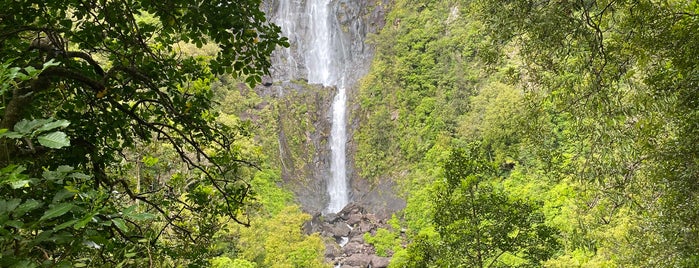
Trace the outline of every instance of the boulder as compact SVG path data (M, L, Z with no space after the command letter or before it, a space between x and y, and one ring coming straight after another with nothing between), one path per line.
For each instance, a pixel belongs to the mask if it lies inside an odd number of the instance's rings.
M342 249L343 253L346 255L350 255L360 253L362 252L364 248L363 244L355 242L349 242L349 243L345 245Z
M369 264L371 260L370 256L366 254L353 254L345 259L342 265L346 265L358 267L367 267Z
M332 235L332 236L337 238L342 237L348 237L351 231L350 227L345 223L343 222L339 222L333 225L332 225L329 231Z
M311 220L304 223L303 227L302 227L305 234L309 235L313 233L320 232L322 232L322 228L323 224L320 219L322 215L320 213L316 213L312 218Z
M340 218L339 219L338 214L333 213L329 213L323 216L324 220L324 222L330 223L334 223L338 221Z
M342 254L342 250L337 243L327 242L325 244L326 251L325 249L325 255L326 259L333 259L341 255Z
M371 256L370 257L370 263L372 268L381 268L388 267L390 260L390 258L386 257L382 257L374 255L373 255Z
M362 244L364 243L364 240L363 235L358 235L356 236L352 236L349 242L352 242Z
M358 224L358 226L354 228L359 230L357 231L363 233L369 232L376 228L374 225L368 222L364 221L363 221Z
M348 224L351 226L353 226L361 222L362 220L362 215L360 214L351 214L347 220L347 224Z

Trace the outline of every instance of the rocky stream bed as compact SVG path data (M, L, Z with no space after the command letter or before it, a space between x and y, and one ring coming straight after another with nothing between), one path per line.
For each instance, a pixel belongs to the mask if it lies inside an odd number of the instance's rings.
M387 223L388 218L385 216L381 217L371 213L368 213L366 209L355 203L351 203L336 214L315 214L312 219L304 225L304 231L308 234L315 233L319 233L325 238L326 250L325 254L326 262L331 263L336 267L349 268L361 267L363 268L367 267L376 268L387 267L390 261L390 252L388 257L378 256L374 247L370 244L364 241L364 235L368 233L375 236L377 228L391 228Z

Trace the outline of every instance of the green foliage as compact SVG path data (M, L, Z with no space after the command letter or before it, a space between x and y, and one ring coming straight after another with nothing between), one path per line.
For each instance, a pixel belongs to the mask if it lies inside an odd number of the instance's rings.
M383 228L379 228L373 236L369 233L365 233L363 237L365 241L373 246L376 250L376 254L379 256L387 256L394 251L394 249L400 246L397 231L391 231Z
M574 177L581 181L574 217L583 222L573 230L568 251L589 253L591 263L611 265L632 263L643 266L683 266L696 258L696 253L686 248L697 248L696 229L680 227L696 221L696 209L691 206L678 210L678 206L696 203L697 196L685 179L696 174L696 169L685 164L688 159L696 159L695 141L696 131L686 131L685 127L695 122L696 103L687 99L696 99L696 89L688 84L696 83L696 58L688 55L686 49L696 47L696 4L673 1L658 3L650 1L577 3L533 5L526 1L503 2L481 1L475 13L487 23L492 35L503 44L518 46L523 63L520 73L534 96L532 115L544 115L553 124L528 133L543 142L538 150L543 159L550 159L550 171L564 177ZM541 133L552 130L554 135Z
M154 262L164 266L206 266L212 237L229 219L248 225L245 211L252 202L249 182L254 174L254 161L258 159L244 122L225 124L217 120L210 83L215 75L228 74L239 77L250 85L258 84L270 65L269 56L277 45L287 45L278 27L267 22L258 1L210 1L193 6L190 1L105 1L86 4L81 1L40 2L18 1L5 3L0 28L0 95L0 165L2 172L0 193L4 206L1 266L17 263L27 266L152 266ZM207 50L199 52L188 49L190 44Z
M361 176L374 181L384 176L398 175L423 160L423 156L444 137L452 136L458 125L458 116L468 108L468 97L474 93L474 87L483 74L478 69L480 64L471 60L485 41L480 34L480 25L476 22L463 18L463 7L456 3L434 2L416 4L410 1L396 1L387 18L388 24L375 39L377 50L370 72L362 81L359 96L362 109L354 115L362 119L355 138L358 142L357 163Z
M245 260L239 259L231 259L227 257L218 257L214 258L209 261L211 265L212 268L253 268L258 267L253 263Z
M257 172L252 181L251 184L256 193L257 200L270 215L276 215L282 211L287 206L292 203L293 195L291 192L284 190L280 187L281 179L280 175L276 172L272 170L262 170L264 171Z
M457 265L439 260L467 260L458 256L510 246L501 243L484 250L473 244L461 247L480 228L492 228L493 241L508 241L506 228L527 228L516 223L560 229L561 252L551 247L538 257L528 261L522 252L503 253L493 266L542 265L557 267L600 267L633 266L696 267L697 213L696 161L697 157L697 61L694 55L697 47L697 4L692 2L614 1L543 3L527 1L396 1L387 19L387 25L375 39L377 51L371 71L363 82L359 98L363 110L356 114L362 119L357 136L357 165L362 176L372 179L396 179L408 200L402 223L407 228L408 248L396 252L392 266L403 267ZM486 155L475 156L455 170L479 169L454 177L442 153L475 141ZM480 209L484 217L463 214L473 207ZM517 211L532 211L529 219Z
M546 260L558 250L557 230L544 225L544 217L534 204L520 199L512 199L508 194L497 187L493 180L496 176L496 169L483 153L479 145L473 145L465 150L455 150L445 166L445 180L436 182L438 188L434 197L435 209L433 222L439 238L421 242L419 236L415 246L408 249L416 259L410 260L419 265L489 267L505 265L510 267L538 265L542 261ZM421 246L422 242L437 246Z
M310 219L310 215L302 213L297 206L288 206L270 219L260 218L254 220L252 227L239 229L240 235L239 246L241 250L239 257L256 263L263 267L325 267L323 256L325 251L325 247L319 234L305 235L301 232L301 227L304 222Z

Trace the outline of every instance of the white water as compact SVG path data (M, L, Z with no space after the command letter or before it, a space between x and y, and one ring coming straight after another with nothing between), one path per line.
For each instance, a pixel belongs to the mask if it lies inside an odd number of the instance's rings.
M298 36L296 33L300 30L297 26L297 22L294 18L298 17L303 14L299 14L294 7L299 4L295 1L287 0L280 0L277 13L281 15L275 22L281 29L284 35L288 37L290 43L299 43ZM283 60L282 65L286 68L289 73L297 73L299 68L299 64L293 53L291 45L290 47L282 48L280 52L280 56ZM281 87L280 88L280 95L283 94ZM288 80L289 76L284 78Z
M333 18L329 10L330 0L309 0L307 8L311 36L310 45L305 58L308 71L308 80L312 83L321 83L326 86L336 86L338 90L332 105L332 122L330 142L331 152L331 177L328 181L327 189L330 199L326 212L337 213L348 204L348 191L346 175L346 109L346 95L342 70L342 53L334 49L338 47L334 41L336 27L332 27Z
M345 125L346 95L344 86L340 86L334 99L332 107L333 119L331 133L331 167L332 177L328 184L328 191L330 199L327 211L332 213L336 213L343 209L348 204L348 193L346 175L346 156L345 152L346 146L346 129Z
M325 212L330 213L337 213L348 204L349 198L348 184L346 173L346 144L347 140L346 127L346 110L345 65L346 50L340 37L341 33L336 19L330 9L330 0L305 0L305 10L297 9L303 1L293 0L280 0L278 14L276 23L281 27L284 34L290 38L290 43L298 49L303 56L309 82L338 88L332 104L332 123L330 140L331 158L331 176L327 182L327 191L330 199ZM294 56L290 48L282 51L289 73L297 73L299 62ZM301 34L302 31L307 31L305 35ZM307 25L307 29L303 27Z

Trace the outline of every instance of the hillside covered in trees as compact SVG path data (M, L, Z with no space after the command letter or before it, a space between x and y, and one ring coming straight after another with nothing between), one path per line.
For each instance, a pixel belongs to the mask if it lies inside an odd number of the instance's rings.
M699 3L695 1L523 1L332 0L328 4L342 40L344 69L354 81L347 86L347 174L352 213L322 211L327 206L326 179L330 171L331 102L343 84L321 85L302 76L308 73L303 63L279 75L279 65L297 64L294 51L314 49L298 39L314 38L307 27L274 17L282 10L295 17L306 8L285 5L291 1L66 1L3 1L0 19L0 267L334 267L383 267L389 259L388 267L699 267L699 57ZM349 245L374 259L360 261Z

